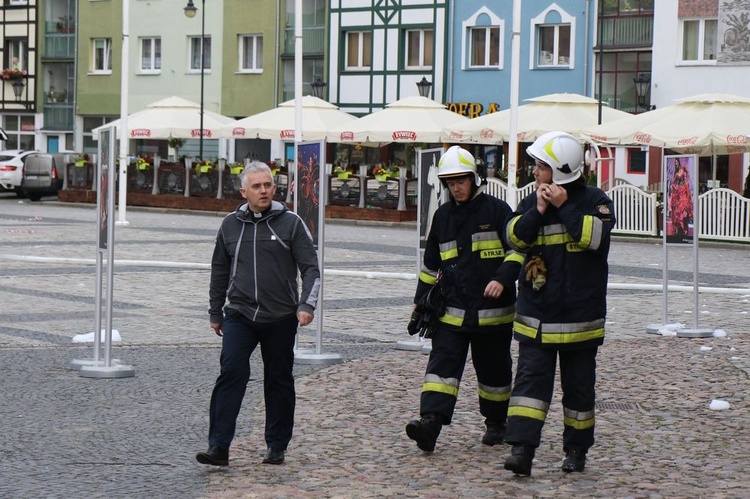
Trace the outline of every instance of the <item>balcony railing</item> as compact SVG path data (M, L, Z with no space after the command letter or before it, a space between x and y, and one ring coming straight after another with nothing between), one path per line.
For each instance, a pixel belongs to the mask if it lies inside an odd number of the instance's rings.
M310 28L303 28L302 38L303 54L307 55L312 54L320 54L324 53L325 43L325 27L312 27ZM285 36L284 51L285 55L293 55L295 51L295 43L294 28L285 29Z
M74 106L72 102L44 102L44 127L46 130L73 131L74 115Z
M74 59L75 53L75 34L49 33L45 35L45 42L43 58L48 59Z
M602 38L601 42L603 47L607 48L618 47L651 47L653 38L653 17L617 17L615 18L605 18L601 20Z

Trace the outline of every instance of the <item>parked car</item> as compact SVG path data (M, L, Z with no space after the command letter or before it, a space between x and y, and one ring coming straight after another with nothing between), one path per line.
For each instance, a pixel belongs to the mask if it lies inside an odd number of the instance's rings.
M9 191L14 191L18 196L22 196L21 186L23 175L24 164L28 156L32 154L38 153L38 151L28 150L2 150L0 153L0 190Z
M22 192L32 201L38 201L45 195L57 195L63 184L63 174L65 166L65 160L64 155L60 154L34 153L26 157L24 169L24 173L21 185Z

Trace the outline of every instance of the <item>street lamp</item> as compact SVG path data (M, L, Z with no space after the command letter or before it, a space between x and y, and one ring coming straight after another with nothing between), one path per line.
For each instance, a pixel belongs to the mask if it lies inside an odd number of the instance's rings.
M416 84L418 88L419 95L423 97L429 97L430 90L433 84L427 80L424 76L421 81L417 82Z
M649 89L650 83L651 78L649 73L640 72L637 77L633 79L635 87L636 99L637 99L636 112L639 105L641 107L646 107L646 97Z
M202 8L201 15L202 19L201 28L200 57L200 107L199 152L199 159L203 160L204 114L204 81L205 75L204 66L205 56L204 52L205 46L205 0L201 0ZM194 4L193 0L189 0L184 10L185 15L189 18L195 17L198 9Z
M324 99L325 89L327 85L324 81L322 81L320 77L316 76L313 82L310 83L312 90L314 96L320 99Z
M14 79L11 83L16 102L21 102L23 94L23 90L25 85L22 79Z

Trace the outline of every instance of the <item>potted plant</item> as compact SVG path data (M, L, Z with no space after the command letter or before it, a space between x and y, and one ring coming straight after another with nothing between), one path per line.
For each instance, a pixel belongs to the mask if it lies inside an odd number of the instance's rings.
M379 164L373 168L372 172L376 179L380 182L387 182L388 178L391 173L390 169Z
M139 170L146 170L152 166L153 164L153 159L150 155L145 155L136 159L136 165Z
M168 141L168 146L173 149L174 149L175 152L174 157L175 159L179 158L179 149L185 144L186 140L181 138L169 138Z
M278 174L279 168L276 162L274 161L268 161L267 164L271 170L272 174L274 176Z
M3 80L10 81L20 80L26 77L27 73L25 69L15 68L5 68L0 72L0 76Z
M201 160L195 164L195 168L197 173L202 174L209 173L214 166L214 165L211 161L207 160Z
M74 166L77 167L84 167L90 160L90 156L86 153L84 153L79 155L74 158Z
M333 173L336 174L339 179L344 180L348 180L351 174L351 172L347 170L348 169L340 165L336 165L333 170Z
M239 175L244 169L244 164L239 162L235 162L237 163L232 163L228 165L229 169L231 175Z

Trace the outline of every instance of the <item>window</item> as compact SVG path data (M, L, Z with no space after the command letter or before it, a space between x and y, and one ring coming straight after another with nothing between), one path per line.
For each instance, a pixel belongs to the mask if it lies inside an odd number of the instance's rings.
M570 66L570 25L547 25L545 26L538 26L538 49L537 66Z
M700 19L698 20L684 20L682 24L683 29L682 44L682 55L681 59L684 61L715 61L717 52L717 36L718 23L717 19Z
M563 10L556 4L552 4L535 18L531 19L529 65L529 69L544 68L574 68L575 43L575 32L576 18Z
M189 37L190 50L189 57L189 69L193 72L201 72L201 55L203 59L203 70L211 70L211 40L210 36L206 36L201 47L201 37Z
M488 28L471 28L471 45L470 67L499 67L499 28L494 27Z
M239 68L240 72L261 72L263 68L263 59L262 55L263 49L263 39L262 35L239 35Z
M346 70L366 70L371 67L372 45L372 32L348 32L346 35L345 52Z
M502 69L504 47L503 43L504 31L504 21L486 7L482 7L461 24L463 36L462 42L461 69Z
M161 40L158 36L154 38L141 38L141 65L140 69L142 73L153 73L161 71Z
M119 119L119 116L83 116L83 129L82 133L83 137L83 152L91 154L97 154L98 150L98 141L94 140L92 130L118 119Z
M433 30L407 30L405 38L405 48L406 60L405 67L408 69L431 69L433 65L434 53L434 34Z
M93 52L91 60L93 65L91 69L93 73L103 73L110 74L112 69L111 52L112 52L111 39L108 38L104 39L92 39L92 50Z
M646 160L647 156L647 152L641 149L627 148L628 155L628 159L627 172L631 174L646 174L646 169L647 162Z
M3 127L9 139L4 144L4 149L14 149L31 150L35 149L35 127L34 116L7 114L3 116Z
M5 68L9 68L25 70L27 69L27 44L26 39L12 39L8 38L5 42L6 49L5 54L5 59L3 62Z

